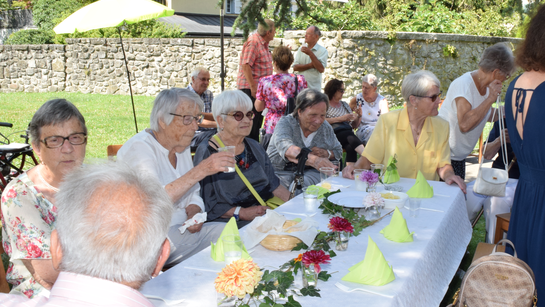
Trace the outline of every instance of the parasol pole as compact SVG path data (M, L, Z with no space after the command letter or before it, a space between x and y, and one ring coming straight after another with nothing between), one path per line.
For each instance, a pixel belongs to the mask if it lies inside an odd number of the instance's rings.
M125 63L128 81L130 91L132 106L134 118L136 133L138 133L137 121L136 116L132 89L129 71L125 52L122 40L121 31L121 27L117 27L121 44L122 49L124 58L124 63Z
M225 77L224 56L224 6L223 4L220 10L220 30L221 60L221 70L220 74L221 80L221 90L223 93L224 89L224 81Z

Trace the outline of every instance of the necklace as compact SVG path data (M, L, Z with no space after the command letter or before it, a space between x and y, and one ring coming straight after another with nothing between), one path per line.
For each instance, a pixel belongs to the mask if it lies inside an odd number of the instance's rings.
M243 153L240 153L242 154L236 156L235 159L237 163L241 167L245 167L243 168L248 169L250 165L249 164L249 157L247 154L246 147L245 145ZM245 158L246 160L246 161L244 160Z
M54 187L47 182L42 176L40 169L39 167L37 171L37 172L40 179L46 186L55 192L59 192L59 188Z

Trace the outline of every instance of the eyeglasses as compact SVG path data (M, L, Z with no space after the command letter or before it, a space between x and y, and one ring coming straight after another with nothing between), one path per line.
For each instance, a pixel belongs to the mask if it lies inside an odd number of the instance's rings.
M346 89L339 89L338 91L344 94L345 90Z
M429 98L434 102L438 99L436 98L440 98L442 94L442 91L437 94L435 94L431 96L424 96L414 95L413 93L413 96L421 98Z
M51 136L44 138L44 139L40 141L45 144L46 147L51 149L56 148L62 147L66 139L72 145L80 145L85 144L87 139L87 135L84 133L74 133L66 137L60 136Z
M183 118L183 124L185 125L189 125L193 123L193 121L196 121L198 125L199 124L203 122L204 117L202 114L198 116L186 115L181 115L173 113L169 113L170 115L177 116Z
M222 115L224 115L233 116L236 121L242 121L242 120L244 117L244 113L241 111L235 111L237 112L227 113L222 113ZM255 116L255 113L252 111L250 111L245 114L250 120L253 120Z

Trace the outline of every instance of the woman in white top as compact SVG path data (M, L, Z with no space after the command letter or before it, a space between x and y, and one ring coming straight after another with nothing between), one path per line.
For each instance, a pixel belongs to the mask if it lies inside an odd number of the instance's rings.
M198 95L187 89L173 88L161 91L156 98L150 116L150 128L140 132L127 141L118 152L117 160L155 176L164 187L173 202L175 209L171 221L168 236L171 243L171 254L165 266L170 267L188 258L217 240L225 224L215 223L199 223L192 226L182 233L179 229L185 221L192 219L196 214L204 211L204 204L200 194L200 188L199 181L210 175L225 171L235 163L234 154L226 152L215 153L193 168L190 150L191 141L203 118L202 111L205 105Z
M350 100L350 108L355 109L361 106L361 121L356 134L364 144L366 144L372 133L380 115L389 112L389 108L387 100L381 95L377 91L378 80L376 76L372 74L366 74L362 80L362 93L359 93Z
M457 175L465 180L465 160L475 146L482 132L487 121L497 121L492 116L491 107L501 93L503 82L508 79L515 69L514 57L510 48L505 43L498 43L485 49L479 64L479 69L471 72L467 72L453 81L450 85L443 103L439 111L439 116L448 121L450 129L449 142L451 150L451 163Z

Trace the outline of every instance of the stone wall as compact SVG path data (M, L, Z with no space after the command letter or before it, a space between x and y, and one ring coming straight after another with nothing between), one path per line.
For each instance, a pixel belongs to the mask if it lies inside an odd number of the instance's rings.
M333 78L344 80L346 86L345 99L349 99L360 91L361 77L367 73L373 73L381 79L379 89L383 95L388 95L397 104L401 104L400 85L405 74L422 69L433 71L442 82L442 89L445 93L451 81L466 72L476 69L482 51L489 45L502 41L508 42L513 47L521 40L510 38L484 37L444 34L408 33L397 33L394 38L389 38L386 32L341 31L324 33L319 43L328 49L329 58L324 77L324 83ZM118 39L68 39L66 45L32 46L0 46L0 87L3 92L22 91L34 92L59 91L111 94L128 94L129 90L121 46ZM162 89L175 86L184 87L188 85L191 71L197 66L204 66L210 70L212 78L210 88L216 94L220 92L220 40L213 38L184 38L180 39L128 39L124 41L134 93L140 95L155 95ZM243 44L241 39L228 37L225 42L226 89L236 88L239 55ZM271 49L280 44L289 45L294 53L303 41L304 31L285 32L284 38L271 41Z

